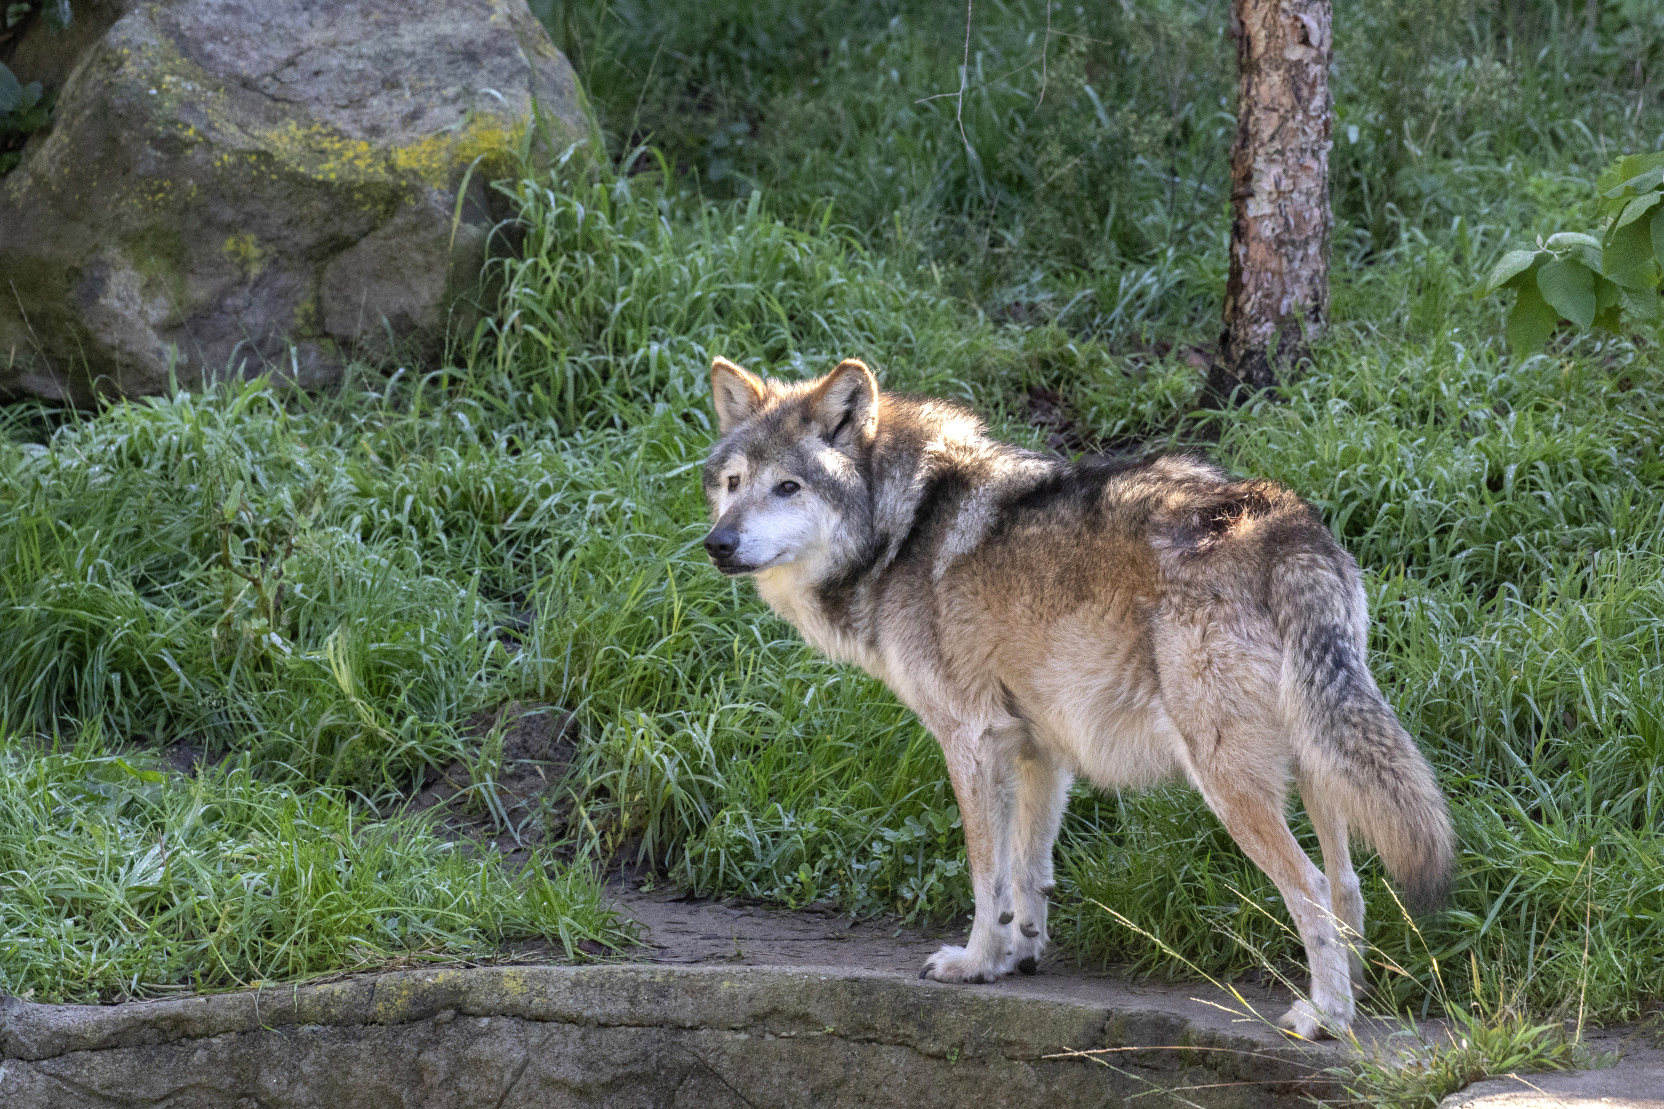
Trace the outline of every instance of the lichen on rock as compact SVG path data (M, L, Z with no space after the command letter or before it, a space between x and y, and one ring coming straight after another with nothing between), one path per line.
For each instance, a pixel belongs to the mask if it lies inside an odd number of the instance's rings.
M138 395L222 377L270 372L308 388L329 383L349 353L437 355L481 267L496 212L486 182L513 170L535 127L547 152L582 134L576 79L521 0L352 0L326 5L280 0L253 7L202 0L154 0L118 5L64 80L52 129L31 141L22 164L0 182L0 398L31 394L86 403L99 394Z

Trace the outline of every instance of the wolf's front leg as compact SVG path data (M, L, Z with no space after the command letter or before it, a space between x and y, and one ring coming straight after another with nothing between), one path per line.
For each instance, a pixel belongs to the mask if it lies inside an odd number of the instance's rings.
M1049 896L1054 887L1053 847L1067 800L1071 775L1046 752L1029 743L1024 746L1015 761L1015 791L1010 854L1011 858L1014 966L1024 974L1037 973L1039 957L1048 944L1047 917Z
M940 734L951 783L960 809L974 900L974 917L967 946L943 946L928 959L919 977L948 982L991 982L1012 971L1015 965L1010 842L1012 804L1010 750L993 735L979 730L968 735L966 729Z

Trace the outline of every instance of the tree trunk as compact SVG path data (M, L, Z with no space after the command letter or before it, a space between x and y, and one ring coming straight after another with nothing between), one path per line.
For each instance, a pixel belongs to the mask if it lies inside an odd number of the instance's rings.
M1264 388L1275 384L1276 376L1309 356L1308 344L1325 326L1328 313L1328 259L1331 222L1327 181L1332 101L1327 78L1332 49L1330 0L1233 0L1232 21L1238 52L1238 123L1231 162L1233 220L1220 361L1210 375L1210 386L1221 401L1241 386Z

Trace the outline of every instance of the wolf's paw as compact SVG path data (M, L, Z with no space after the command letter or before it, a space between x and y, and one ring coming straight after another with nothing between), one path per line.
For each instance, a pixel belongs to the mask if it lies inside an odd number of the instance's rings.
M945 982L992 983L1000 977L1002 971L985 960L973 957L966 948L948 945L941 948L929 957L920 973L920 978Z
M1299 1039L1313 1041L1339 1037L1344 1035L1349 1027L1350 1015L1340 1017L1320 1012L1307 1000L1299 1000L1278 1021L1279 1026Z

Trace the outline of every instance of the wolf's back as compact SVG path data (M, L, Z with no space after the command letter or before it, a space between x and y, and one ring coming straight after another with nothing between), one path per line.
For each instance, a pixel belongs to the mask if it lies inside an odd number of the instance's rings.
M1284 557L1271 575L1271 607L1284 643L1283 703L1291 724L1303 787L1313 789L1378 851L1390 875L1402 886L1411 907L1419 911L1438 907L1449 887L1453 862L1454 838L1446 803L1430 766L1379 691L1368 668L1366 605L1357 570L1338 548L1332 553L1306 551Z

